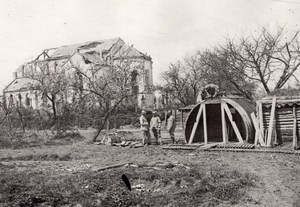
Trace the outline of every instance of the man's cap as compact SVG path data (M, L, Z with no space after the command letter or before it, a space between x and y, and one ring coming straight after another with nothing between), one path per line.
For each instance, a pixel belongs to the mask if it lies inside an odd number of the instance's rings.
M146 112L147 111L143 110L142 109L141 114L146 114Z

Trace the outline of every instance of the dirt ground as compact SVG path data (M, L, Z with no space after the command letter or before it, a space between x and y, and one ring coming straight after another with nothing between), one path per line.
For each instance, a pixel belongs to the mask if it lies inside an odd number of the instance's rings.
M66 144L41 145L17 149L0 149L0 206L136 206L263 206L300 206L300 162L299 155L289 154L229 152L185 151L178 151L164 150L159 146L153 145L141 148L118 147L101 145L96 145L90 142L93 131L89 130L79 131L85 138ZM122 134L123 139L140 139L140 133L136 129ZM133 187L132 191L128 190L121 179L122 174L126 174ZM104 170L101 168L122 163L133 163L116 168ZM167 134L163 132L164 143L168 143ZM180 137L181 131L176 132L176 137Z

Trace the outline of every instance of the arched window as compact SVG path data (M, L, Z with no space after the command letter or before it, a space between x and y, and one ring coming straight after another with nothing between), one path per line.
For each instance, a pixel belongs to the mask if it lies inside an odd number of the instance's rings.
M9 101L9 105L12 106L13 106L14 102L14 99L12 94L10 94Z
M25 104L27 107L31 106L31 101L29 97L29 95L30 94L26 93L25 98Z
M18 101L17 105L21 107L22 105L22 96L20 92L18 95Z

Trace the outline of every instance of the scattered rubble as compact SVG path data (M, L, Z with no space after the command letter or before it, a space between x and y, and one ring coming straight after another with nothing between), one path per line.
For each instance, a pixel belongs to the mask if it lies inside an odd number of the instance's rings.
M119 146L123 147L136 148L143 147L144 145L138 142L134 141L123 141L120 143L113 143L112 146Z
M111 146L112 145L115 143L120 143L121 141L121 137L117 134L119 133L114 132L110 132L112 133L109 133L106 135L104 137L101 141L102 144L109 145Z
M141 143L136 141L128 141L122 140L122 137L120 133L118 132L111 132L104 136L101 142L95 142L94 144L98 145L102 144L110 146L126 147L133 148L137 148L145 146Z

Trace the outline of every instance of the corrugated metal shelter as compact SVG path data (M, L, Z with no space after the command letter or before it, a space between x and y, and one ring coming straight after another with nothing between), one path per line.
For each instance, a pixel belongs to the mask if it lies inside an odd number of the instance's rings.
M188 143L199 143L203 142L206 144L210 142L221 142L225 143L232 142L253 142L254 138L254 128L251 119L250 114L256 110L255 104L256 103L252 101L239 96L224 96L226 97L209 98L201 102L194 106L189 115L186 122L185 132L185 136Z

